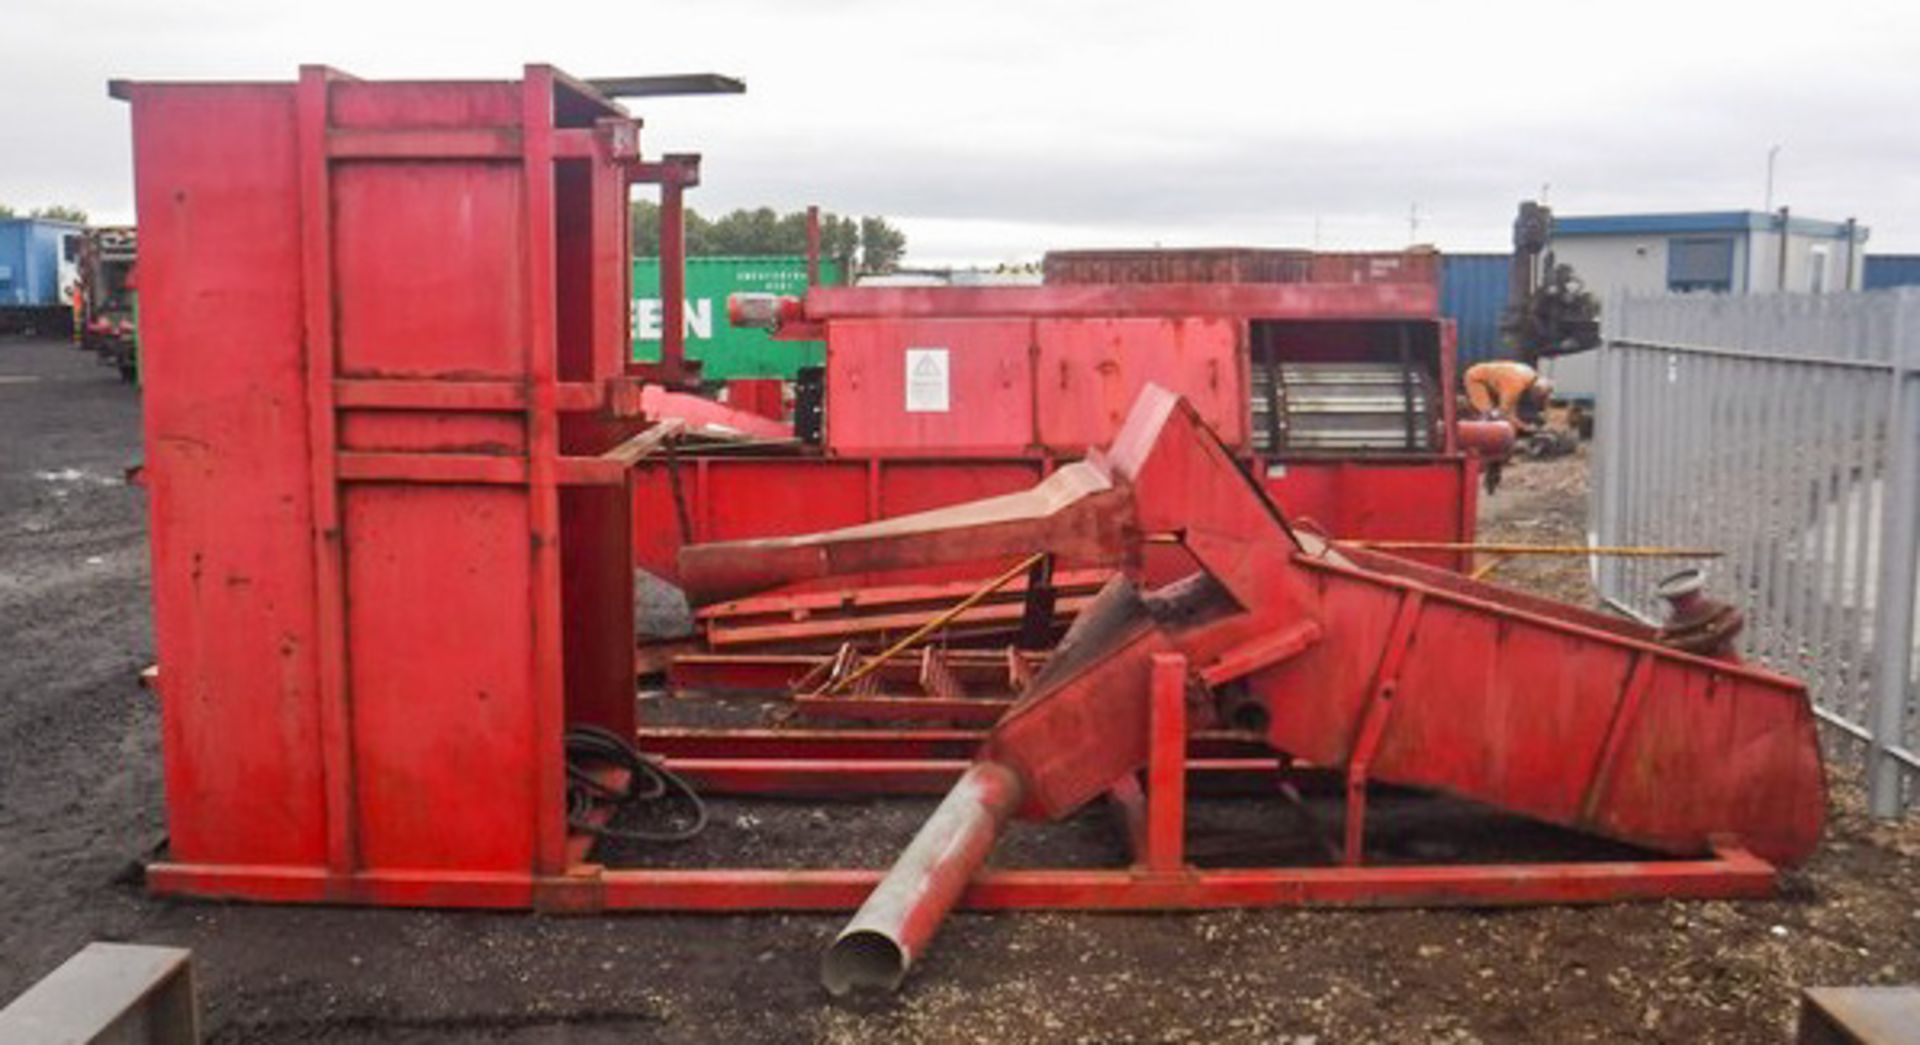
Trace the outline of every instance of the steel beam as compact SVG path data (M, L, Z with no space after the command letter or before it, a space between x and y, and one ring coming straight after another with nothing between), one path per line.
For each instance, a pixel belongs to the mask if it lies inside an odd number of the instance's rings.
M0 1011L0 1043L70 1043L74 1045L193 1045L200 1041L199 1010L190 951L180 948L97 942L90 943Z

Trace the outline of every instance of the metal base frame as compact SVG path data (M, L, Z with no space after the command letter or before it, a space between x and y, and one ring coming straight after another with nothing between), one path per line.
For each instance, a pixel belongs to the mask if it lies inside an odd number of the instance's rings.
M1097 910L1219 909L1241 907L1408 907L1599 903L1672 899L1756 899L1773 895L1777 877L1773 866L1739 849L1727 849L1706 859L1677 861L1429 866L1229 869L1173 871L1024 869L982 872L962 896L960 907L978 911L1028 909ZM539 910L555 912L639 911L736 912L767 911L849 911L859 906L885 873L885 869L789 869L609 870L581 863L567 876L483 875L440 872L366 874L334 881L321 870L295 867L232 867L159 863L148 867L148 885L157 894L288 903L342 903L392 906Z
M1701 859L1510 864L1371 866L1362 863L1365 824L1364 763L1346 768L1339 776L1349 796L1346 861L1342 866L1200 869L1185 861L1186 792L1278 770L1285 761L1238 735L1187 732L1184 658L1164 654L1155 660L1149 763L1142 782L1128 777L1110 796L1129 835L1135 863L1120 869L989 869L976 876L959 903L971 910L1057 909L1129 910L1304 906L1392 907L1602 903L1634 900L1762 898L1774 893L1776 867L1730 842ZM860 905L885 873L885 869L807 868L612 869L586 861L583 837L565 875L475 874L442 869L335 876L320 868L208 866L162 862L148 866L147 885L158 894L295 903L332 903L585 912L628 910L708 912L850 910ZM982 733L969 729L862 730L653 729L640 731L640 744L710 793L797 797L941 794L964 772Z

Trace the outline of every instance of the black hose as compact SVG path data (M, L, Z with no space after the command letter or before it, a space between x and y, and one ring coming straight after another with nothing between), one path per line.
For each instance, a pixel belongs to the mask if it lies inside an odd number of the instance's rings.
M686 842L701 833L709 822L709 809L691 785L661 763L641 753L630 741L605 728L589 725L570 726L564 737L567 777L567 807L569 824L576 829L619 840L661 843ZM626 809L669 800L677 793L691 811L690 818L680 826L665 830L613 827L613 816ZM609 787L590 770L607 767L627 770L628 778L624 788ZM603 822L597 822L593 812L606 805L614 808Z

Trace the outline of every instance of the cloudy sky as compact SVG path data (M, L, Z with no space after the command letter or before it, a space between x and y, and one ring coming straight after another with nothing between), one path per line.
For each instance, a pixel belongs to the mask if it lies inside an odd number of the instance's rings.
M581 76L716 70L746 79L747 96L636 102L648 151L702 151L707 158L694 205L708 211L763 204L888 215L907 230L914 262L1030 260L1049 247L1232 244L1392 249L1415 239L1453 250L1501 249L1516 200L1545 191L1559 214L1762 207L1768 147L1779 144L1775 199L1802 214L1869 224L1872 251L1920 251L1920 3L1700 3L1250 2L1102 3L1091 0L919 3L873 0L517 3L390 0L4 0L5 60L0 62L0 201L18 208L69 201L106 220L132 217L126 110L104 94L108 78L288 79L300 62L325 62L366 77L510 76L526 61L549 61Z

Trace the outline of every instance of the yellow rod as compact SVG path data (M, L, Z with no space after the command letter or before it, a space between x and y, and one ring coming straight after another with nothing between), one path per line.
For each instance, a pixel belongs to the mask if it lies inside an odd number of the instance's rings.
M907 648L943 626L1029 570L1044 557L1045 553L1035 553L989 582L950 608L937 615L849 674L833 682L822 693L833 694L864 677Z
M1504 555L1544 555L1679 558L1721 558L1726 553L1716 549L1679 547L1639 546L1538 545L1498 543L1466 543L1389 540L1334 540L1336 544L1375 550L1404 550L1470 552Z
M1469 576L1473 580L1477 581L1485 579L1489 575L1499 566L1508 560L1509 556L1501 555L1496 555L1483 564L1474 569Z

